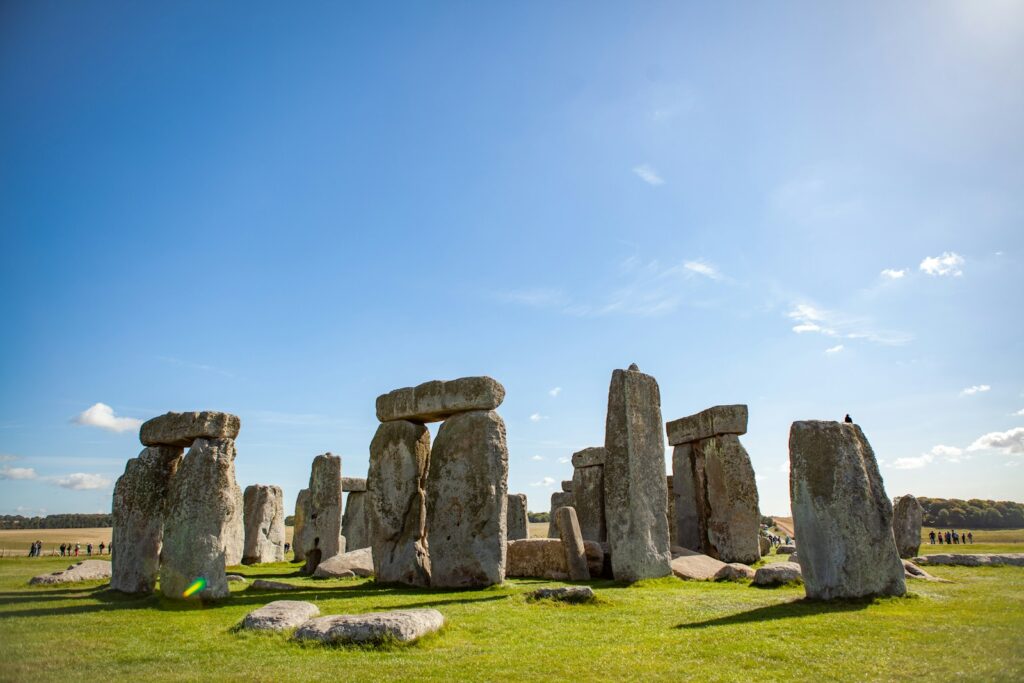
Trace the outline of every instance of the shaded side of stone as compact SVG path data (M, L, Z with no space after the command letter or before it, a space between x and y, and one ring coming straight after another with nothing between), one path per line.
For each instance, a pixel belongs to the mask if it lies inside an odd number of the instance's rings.
M583 539L601 542L607 541L607 533L605 515L603 471L603 465L591 465L574 468L572 503L575 508Z
M348 494L343 515L342 526L342 533L346 540L346 552L372 547L368 523L367 496L366 492L353 491Z
M579 581L589 580L590 576L584 544L574 508L565 506L556 510L556 518L560 534L560 538L570 580Z
M549 515L549 522L547 538L560 538L560 534L558 528L555 514L558 508L566 506L574 506L574 496L572 492L559 491L551 493L551 505Z
M529 534L528 529L528 522L527 499L526 494L507 494L506 538L509 540L516 540L528 538Z
M280 562L284 560L285 527L284 522L283 493L281 487L266 485L251 485L244 490L243 499L245 539L242 560L243 565L268 562Z

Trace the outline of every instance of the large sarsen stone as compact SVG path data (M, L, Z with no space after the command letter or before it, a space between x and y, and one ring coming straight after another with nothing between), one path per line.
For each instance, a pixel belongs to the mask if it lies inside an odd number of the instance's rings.
M893 531L898 552L901 558L912 558L917 555L921 542L921 534L923 519L923 509L917 498L911 495L906 495L895 499L893 513Z
M342 539L343 498L341 477L342 465L340 456L327 453L315 457L312 464L309 486L309 500L308 515L304 521L303 544L308 569L311 574L319 560L331 557L345 551L346 547ZM310 564L311 558L318 554L320 559Z
M275 485L249 485L244 491L243 498L245 535L243 552L241 560L243 564L251 564L269 562L280 562L284 560L285 529L284 522L283 493L281 488Z
M504 386L488 376L468 377L447 381L435 380L413 387L398 389L378 397L376 403L376 411L379 421L406 420L423 423L440 421L459 413L473 411L488 411L496 409L503 401L505 394Z
M507 494L506 533L507 540L516 540L528 538L528 522L527 499L526 494Z
M162 445L188 447L197 439L235 439L240 431L240 417L231 414L213 411L178 413L172 411L142 423L140 430L140 439L143 445L150 446Z
M747 453L736 435L721 435L694 442L696 508L706 513L698 516L704 553L728 563L735 562L750 564L760 559L759 534L760 522L759 501L754 472Z

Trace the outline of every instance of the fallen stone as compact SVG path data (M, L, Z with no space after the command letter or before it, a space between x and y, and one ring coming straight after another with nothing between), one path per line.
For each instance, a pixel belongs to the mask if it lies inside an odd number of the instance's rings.
M561 507L556 512L556 518L560 533L560 537L570 580L579 581L589 580L590 576L583 538L581 534L575 511L572 507Z
M509 540L516 540L528 538L529 534L528 527L527 499L526 494L507 494L507 501L506 524L506 538Z
M113 514L112 542L117 549L112 558L111 588L128 594L151 593L155 588L159 572L159 559L163 538L163 529L171 480L181 460L183 449L175 446L152 446L144 449L138 457L127 460L124 473L114 485L112 510Z
M576 510L579 526L584 539L600 542L607 541L607 535L604 500L603 466L599 465L574 468L573 482L572 505Z
M604 465L606 457L606 452L603 446L597 447L589 447L573 453L571 460L574 468L583 468Z
M566 587L548 588L544 588L538 589L529 594L529 598L533 600L550 600L575 604L591 602L595 600L595 595L591 587L587 586L564 586Z
M733 580L733 581L753 579L756 573L754 569L742 563L728 563L717 572L713 578L717 581L722 580Z
M605 436L604 493L607 535L611 548L611 561L614 575L617 580L629 582L671 574L667 517L667 495L664 438L661 431L660 391L655 378L636 369L614 370L610 383Z
M305 572L312 574L318 562L346 551L346 547L342 533L343 499L341 483L342 462L340 457L329 453L315 456L312 464L309 482L309 492L308 514L304 522L302 543L306 560Z
M912 559L917 564L960 566L968 566L972 567L1008 565L1013 566L1024 566L1024 553L973 554L961 554L952 553L948 554L936 554L916 557Z
M282 562L284 558L285 528L284 521L283 492L279 486L251 485L246 488L243 495L244 547L241 560L242 564L251 564L269 562Z
M886 493L873 450L858 425L821 421L799 421L793 423L790 433L790 488L795 535L799 540L799 559L808 598L825 600L874 596L900 596L906 593L904 569L897 552L892 529L892 504Z
M702 551L725 562L753 563L760 559L760 548L758 540L760 524L759 499L754 473L749 456L735 434L725 434L693 442L694 474L694 485Z
M776 586L799 582L802 578L802 570L799 564L791 562L779 562L763 566L756 570L753 579L753 585L762 586Z
M342 533L346 540L346 552L371 547L372 543L368 521L367 496L365 492L354 491L349 493L346 499L342 521Z
M532 538L507 542L506 575L510 577L531 578L541 578L553 580L568 580L569 574L564 551L560 539ZM586 554L588 571L591 576L601 576L605 560L605 554L601 544L593 541L584 541L584 550Z
M365 492L367 489L367 478L346 477L342 477L342 488L343 492Z
M440 612L434 609L413 609L352 615L335 615L316 618L306 622L298 628L294 635L296 640L312 640L333 644L377 644L393 641L406 643L415 641L425 635L438 631L444 624L444 618Z
M213 411L178 413L170 412L144 422L140 429L140 439L143 445L150 446L164 445L168 446L189 447L197 439L236 439L240 429L240 417L231 414Z
M247 580L243 576L236 574L227 574L226 577L227 582L231 583L232 582L247 583Z
M309 489L301 489L297 495L294 516L293 539L291 545L293 552L293 561L298 562L305 562L305 553L304 549L305 541L305 521L309 513Z
M704 581L715 580L719 573L725 568L727 564L704 554L680 548L683 552L672 559L670 565L672 573L679 578L687 580L700 580Z
M374 566L371 548L367 547L337 555L322 561L312 575L318 578L342 578L346 571L361 577L368 577L373 575Z
M376 411L379 422L406 420L419 423L438 422L459 413L475 411L492 411L501 405L505 395L505 389L500 383L488 376L467 377L449 381L430 381L414 387L398 389L378 397L376 401Z
M247 614L241 624L242 629L262 631L282 631L297 627L307 621L320 615L318 607L311 603L302 601L278 600L269 603Z
M560 538L560 535L556 519L556 512L560 507L573 506L575 502L573 492L557 491L551 494L551 505L549 515L548 538Z
M921 534L924 510L917 498L911 495L906 495L895 499L893 507L893 518L892 525L897 550L901 558L910 558L917 555L921 544Z
M780 544L776 549L776 554L791 554L796 552L796 546L789 544Z
M367 516L376 580L381 583L398 583L415 586L428 586L430 582L430 565L425 536L426 515L425 486L430 453L430 433L424 425L406 421L393 421L380 424L370 444L370 460L367 484Z
M919 579L934 582L950 583L950 581L936 577L927 572L909 560L906 559L902 560L906 578Z
M254 580L249 588L251 590L263 590L286 591L298 590L302 587L296 585L277 581L261 579Z
M666 428L669 444L673 446L697 441L715 436L728 434L737 435L745 434L747 430L748 414L748 409L746 405L719 405L707 409L693 415L678 419L667 423Z
M48 585L110 579L112 575L112 562L100 560L86 560L70 566L66 570L35 576L28 581L29 585Z
M429 472L426 483L427 538L430 560L430 585L436 587L481 587L501 583L505 578L508 456L505 425L500 416L494 411L474 411L453 415L441 425L429 457Z

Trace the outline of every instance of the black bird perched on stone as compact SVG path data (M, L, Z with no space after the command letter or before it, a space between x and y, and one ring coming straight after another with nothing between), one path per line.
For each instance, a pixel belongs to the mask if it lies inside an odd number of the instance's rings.
M853 424L853 421L849 414L846 414L844 420L845 423L849 424Z

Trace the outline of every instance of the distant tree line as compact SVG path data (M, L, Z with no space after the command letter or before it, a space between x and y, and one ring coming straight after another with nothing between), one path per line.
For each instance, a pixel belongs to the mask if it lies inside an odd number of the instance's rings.
M528 522L535 523L550 523L550 512L527 512Z
M94 528L111 527L113 523L111 513L91 514L70 513L48 515L44 517L26 517L19 515L0 515L0 529L49 529L72 528Z
M994 529L1007 528L1024 528L1024 504L1008 501L999 501L975 499L966 500L917 497L924 510L924 526L928 527L949 528L964 527Z

